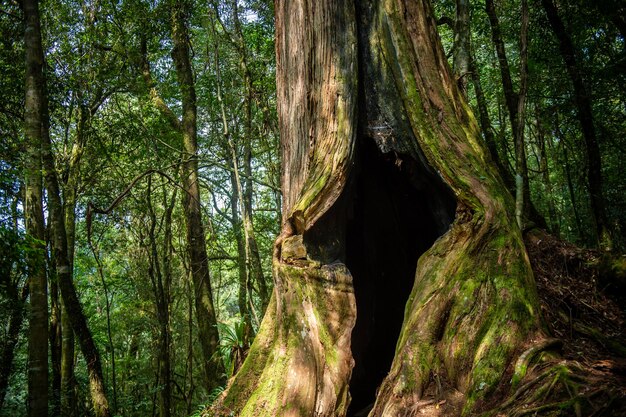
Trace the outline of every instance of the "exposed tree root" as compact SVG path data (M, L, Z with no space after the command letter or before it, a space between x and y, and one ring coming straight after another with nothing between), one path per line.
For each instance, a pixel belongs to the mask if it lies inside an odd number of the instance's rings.
M574 416L578 417L596 415L621 415L618 410L624 397L616 381L599 380L592 370L584 369L578 362L564 360L563 361L538 364L534 370L527 375L526 381L501 405L483 414L485 416L503 416L518 417L530 415L535 416Z

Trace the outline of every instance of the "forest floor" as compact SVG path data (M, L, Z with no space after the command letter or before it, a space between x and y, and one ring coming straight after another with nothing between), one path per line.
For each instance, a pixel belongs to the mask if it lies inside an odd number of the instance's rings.
M611 416L626 416L626 290L619 285L624 276L616 276L612 270L608 269L606 260L600 251L580 248L537 229L525 234L525 241L537 285L544 320L552 335L563 341L562 355L564 359L577 362L588 374L589 385L585 389L594 391L609 390L614 393ZM617 262L624 263L626 259L622 259Z

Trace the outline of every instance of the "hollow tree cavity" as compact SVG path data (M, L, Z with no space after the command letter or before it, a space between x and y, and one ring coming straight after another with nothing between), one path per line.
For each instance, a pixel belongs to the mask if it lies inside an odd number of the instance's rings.
M376 144L376 137L364 135L359 137L356 153L357 164L354 183L345 191L353 198L346 228L346 255L345 262L353 277L356 303L356 323L352 333L351 348L355 363L350 382L351 404L349 414L364 409L375 401L375 391L389 371L404 316L405 305L412 288L418 259L448 228L454 216L455 202L451 192L443 182L426 167L407 155L399 154L390 150L384 154Z

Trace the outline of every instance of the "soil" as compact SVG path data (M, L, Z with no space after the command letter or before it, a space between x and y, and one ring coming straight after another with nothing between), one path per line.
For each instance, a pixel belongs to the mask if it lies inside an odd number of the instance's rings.
M525 241L535 278L543 316L551 335L563 341L562 355L563 359L577 363L587 372L587 379L589 386L581 388L590 391L612 391L610 406L603 408L604 404L598 404L598 413L593 415L610 416L626 416L626 306L624 302L624 294L606 286L607 279L601 275L603 255L600 251L580 248L570 243L558 239L540 230L535 229L525 234Z

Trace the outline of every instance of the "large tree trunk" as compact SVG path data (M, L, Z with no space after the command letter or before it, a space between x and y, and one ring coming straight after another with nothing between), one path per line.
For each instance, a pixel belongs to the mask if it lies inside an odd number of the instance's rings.
M28 343L28 415L33 417L48 416L48 297L45 255L45 238L44 219L42 202L43 196L42 169L42 136L44 129L44 110L45 90L43 68L43 57L38 0L25 0L22 4L25 23L24 45L26 54L25 102L24 131L28 153L25 166L25 217L26 231L29 245L28 258L28 281L30 296L30 305Z
M275 292L248 358L221 398L208 410L207 415L270 416L336 416L353 415L388 416L416 415L421 407L436 407L421 399L447 400L438 412L443 415L469 414L488 405L496 390L509 392L525 374L527 362L514 367L514 361L532 337L543 340L535 284L513 211L513 202L481 142L478 127L448 67L428 1L375 0L349 1L326 0L313 2L283 1L276 2L278 107L283 162L284 224L273 253Z

